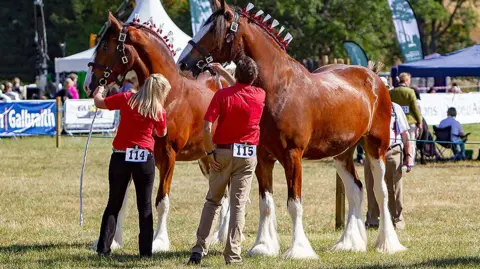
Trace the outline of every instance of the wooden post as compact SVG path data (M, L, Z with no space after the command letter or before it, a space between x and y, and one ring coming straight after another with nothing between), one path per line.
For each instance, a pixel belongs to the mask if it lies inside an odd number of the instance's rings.
M349 58L347 58L346 63L347 65L351 65L351 59Z
M341 58L339 59L338 60L339 65L340 64L344 64L344 60L345 59Z
M336 177L336 207L335 228L338 229L343 229L345 226L345 191L343 183L340 177L337 172Z
M323 55L322 58L322 66L328 65L329 63L329 59L328 55Z
M61 97L57 97L56 100L56 104L57 110L56 108L57 113L56 124L56 147L59 148L61 144L61 133L62 111L62 106Z
M334 58L333 61L334 64L337 64L338 63L338 59L336 58Z

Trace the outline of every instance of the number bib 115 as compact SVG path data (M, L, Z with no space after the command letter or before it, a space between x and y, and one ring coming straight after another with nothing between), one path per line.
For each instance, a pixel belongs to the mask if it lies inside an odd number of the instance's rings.
M234 157L243 158L247 158L256 157L256 146L251 145L239 144L234 144L233 151L233 155Z
M125 161L130 162L147 162L148 157L149 153L148 150L131 148L127 148L126 151Z

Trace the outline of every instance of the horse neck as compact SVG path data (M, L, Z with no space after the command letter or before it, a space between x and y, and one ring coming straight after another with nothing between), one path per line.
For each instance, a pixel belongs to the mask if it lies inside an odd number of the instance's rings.
M144 80L152 73L160 73L169 81L172 86L172 90L176 89L178 85L182 85L181 82L184 78L180 76L173 58L170 51L162 41L158 40L158 38L150 36L147 40L153 40L144 44L133 43L133 45L136 49L141 62L136 64L134 68L135 71L139 77L139 83L143 84ZM151 34L145 34L148 36ZM143 77L139 76L143 75Z
M276 44L274 40L264 32L264 30L255 25L250 24L245 30L243 35L244 51L246 55L250 57L256 62L259 69L259 76L262 82L261 87L267 92L275 93L279 87L285 87L285 73L293 73L293 66L300 64L294 60L282 49Z

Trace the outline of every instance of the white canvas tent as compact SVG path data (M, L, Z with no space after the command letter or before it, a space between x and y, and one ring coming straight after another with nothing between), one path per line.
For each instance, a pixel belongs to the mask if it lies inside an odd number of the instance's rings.
M136 7L129 17L127 21L131 22L137 13L140 15L141 24L142 23L152 18L153 22L158 26L163 23L163 33L173 32L173 38L174 50L178 48L183 49L191 38L180 29L176 25L169 17L160 1L161 0L136 0ZM87 63L92 61L94 47L85 51L63 58L55 58L55 71L57 74L64 72L73 72L88 71ZM174 60L176 61L180 55L178 52Z

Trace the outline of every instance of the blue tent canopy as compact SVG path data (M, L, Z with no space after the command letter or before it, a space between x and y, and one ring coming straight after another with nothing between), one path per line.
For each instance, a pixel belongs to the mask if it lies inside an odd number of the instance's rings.
M402 64L398 66L398 73L406 72L410 73L413 77L450 77L465 76L480 77L480 44L477 45L431 59Z

